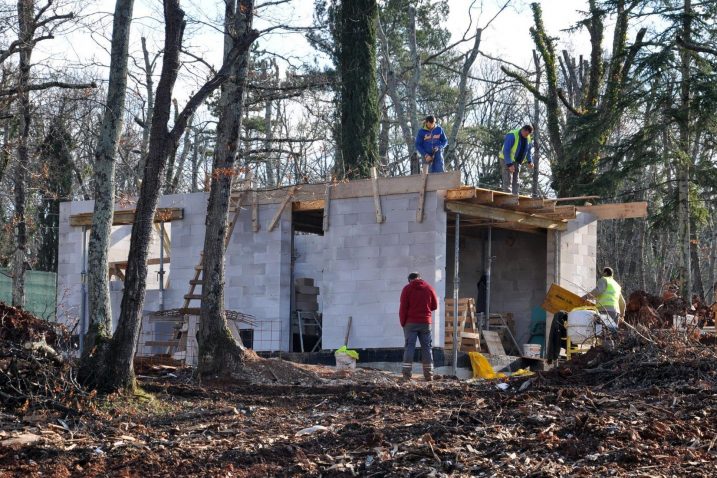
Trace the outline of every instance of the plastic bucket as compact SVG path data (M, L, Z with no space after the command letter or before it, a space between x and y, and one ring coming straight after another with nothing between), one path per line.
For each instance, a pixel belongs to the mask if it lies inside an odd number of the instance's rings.
M540 357L541 353L541 344L523 344L523 357Z
M596 316L596 311L592 309L576 309L568 312L568 317L567 334L573 344L581 344L591 339L595 336L595 328L594 324Z

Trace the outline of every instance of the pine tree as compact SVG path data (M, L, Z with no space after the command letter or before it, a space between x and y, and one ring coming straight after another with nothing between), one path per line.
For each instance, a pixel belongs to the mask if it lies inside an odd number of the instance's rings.
M376 75L376 31L378 8L376 0L353 0L342 2L338 18L340 43L339 54L339 68L341 83L341 158L339 164L339 172L343 177L354 178L368 176L370 168L378 164L378 135L380 116Z

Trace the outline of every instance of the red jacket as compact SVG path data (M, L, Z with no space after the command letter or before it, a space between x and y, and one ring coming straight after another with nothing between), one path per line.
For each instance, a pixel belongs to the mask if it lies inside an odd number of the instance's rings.
M401 292L399 315L401 326L403 327L408 323L431 324L432 320L432 316L431 312L437 309L438 305L438 299L434 289L428 283L421 279L415 279L405 286Z

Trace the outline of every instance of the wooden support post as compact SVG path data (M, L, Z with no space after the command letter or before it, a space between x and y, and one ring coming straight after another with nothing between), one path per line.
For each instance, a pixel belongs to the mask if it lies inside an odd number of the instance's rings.
M416 222L421 223L423 219L424 211L425 197L428 174L424 172L423 176L420 190L419 191L418 203L416 215Z
M330 200L331 194L331 190L332 186L331 183L327 183L326 187L324 203L323 220L323 232L327 232L329 228Z
M252 226L253 232L257 232L260 230L260 226L258 208L257 199L257 195L256 191L252 191Z
M371 167L371 175L372 181L374 202L376 214L376 220L379 224L384 222L384 218L382 213L380 197L379 192L378 180L376 167Z
M296 190L296 186L292 186L288 191L287 195L279 206L270 224L269 223L268 231L271 232L276 226L280 218L282 213L286 206L293 196Z

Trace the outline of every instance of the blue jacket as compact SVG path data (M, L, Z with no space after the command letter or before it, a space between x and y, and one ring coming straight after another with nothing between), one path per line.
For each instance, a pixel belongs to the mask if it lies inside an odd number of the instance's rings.
M438 151L442 151L447 146L448 142L447 138L441 126L435 125L432 130L427 130L424 126L419 130L416 137L415 146L421 157L434 154L433 149L438 147Z
M513 164L512 155L512 150L514 146L516 138L522 138L520 135L519 130L515 130L506 134L500 157L505 160L505 164L508 165ZM528 163L532 163L532 136L530 136L525 140L524 151L519 151L519 146L515 153L515 162L521 164L525 158Z

